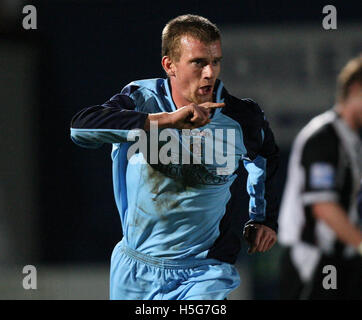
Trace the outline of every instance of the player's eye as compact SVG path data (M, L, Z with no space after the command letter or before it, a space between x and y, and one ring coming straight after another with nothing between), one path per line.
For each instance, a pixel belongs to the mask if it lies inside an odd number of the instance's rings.
M198 59L197 60L193 60L192 63L194 65L198 67L204 66L202 65L204 64L203 60L199 59L201 60Z
M217 59L213 61L213 65L216 66L220 64L221 60L219 59Z

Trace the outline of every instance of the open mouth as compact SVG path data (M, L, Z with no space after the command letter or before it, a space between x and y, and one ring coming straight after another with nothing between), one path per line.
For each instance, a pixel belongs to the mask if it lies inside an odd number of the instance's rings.
M211 93L212 91L212 85L205 85L207 86L203 86L199 88L199 90L202 95L206 95Z

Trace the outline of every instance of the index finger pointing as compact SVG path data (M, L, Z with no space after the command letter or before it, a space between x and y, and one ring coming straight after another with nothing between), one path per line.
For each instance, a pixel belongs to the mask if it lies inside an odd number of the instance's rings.
M206 108L223 108L225 105L225 103L218 103L206 102L199 105L200 106Z

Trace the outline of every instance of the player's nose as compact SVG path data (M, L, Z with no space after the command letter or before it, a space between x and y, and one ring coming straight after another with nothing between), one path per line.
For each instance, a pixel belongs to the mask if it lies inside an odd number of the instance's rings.
M213 79L215 75L215 70L213 66L211 65L213 64L208 64L204 67L203 72L203 77L206 79Z

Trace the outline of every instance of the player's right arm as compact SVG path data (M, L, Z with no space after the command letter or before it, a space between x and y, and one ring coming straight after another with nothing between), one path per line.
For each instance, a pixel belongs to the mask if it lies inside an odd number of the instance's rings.
M221 108L225 106L225 103L220 103L206 102L199 105L192 103L186 106L180 108L173 112L169 113L165 112L153 114L149 114L146 120L144 129L148 131L150 128L150 124L153 120L157 122L159 128L193 129L203 126L209 123L210 121L209 117L211 109L216 108Z
M136 100L129 96L124 94L118 94L102 105L98 105L83 109L74 116L71 122L71 139L77 144L83 147L90 148L97 148L101 146L105 143L114 143L127 142L131 130L149 130L151 122L157 122L158 128L192 129L200 127L210 122L209 115L211 108L216 108L223 107L224 103L214 103L208 102L200 105L192 104L183 107L173 112L166 112L150 114L142 112L136 111Z
M126 142L129 131L137 129L143 129L147 118L149 114L143 112L135 111L135 101L128 96L123 94L117 94L103 104L85 108L80 111L72 118L71 125L71 139L77 144L83 147L92 148L97 148L101 146L105 143L115 143Z

